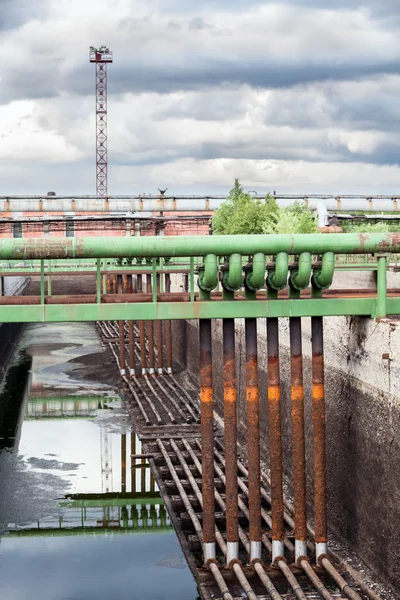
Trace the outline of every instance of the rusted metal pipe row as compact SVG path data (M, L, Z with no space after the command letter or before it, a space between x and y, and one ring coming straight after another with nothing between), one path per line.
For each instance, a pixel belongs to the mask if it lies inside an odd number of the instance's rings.
M306 498L306 471L304 409L303 361L302 356L302 341L301 318L297 317L289 318L290 338L291 373L292 429L292 464L294 495L295 563L307 556L307 521Z
M246 396L247 430L248 462L251 466L248 479L249 501L249 525L251 549L249 558L250 562L261 559L261 551L262 529L261 525L260 464L260 436L259 413L258 372L257 343L257 322L255 318L247 318L245 322L246 366Z
M153 321L147 321L147 334L149 346L149 370L148 372L150 375L155 373L154 352L154 326ZM151 274L147 274L146 279L147 279L146 284L146 293L152 293L152 278Z
M168 374L173 374L172 344L172 324L171 320L167 320L165 323L166 352L167 358L167 370ZM171 280L170 275L168 272L165 276L165 289L166 293L170 293L171 289Z
M314 517L316 557L318 563L320 557L327 554L327 487L326 464L326 446L325 413L324 368L323 339L323 317L311 317L312 335L312 398L313 432L314 462Z
M267 318L267 359L268 381L268 424L271 484L272 552L272 563L284 555L284 544L285 530L284 530L282 452L281 414L280 395L279 347L278 318Z
M202 486L203 508L204 564L216 559L215 540L215 512L214 489L214 456L213 407L212 370L211 319L202 319L199 323L200 351L200 396L201 418L202 460L203 475Z
M235 330L234 319L223 319L223 373L224 395L224 437L226 452L226 464L225 468L226 478L226 505L227 565L230 566L231 562L238 559L238 499L237 476L237 412L236 387L235 342Z

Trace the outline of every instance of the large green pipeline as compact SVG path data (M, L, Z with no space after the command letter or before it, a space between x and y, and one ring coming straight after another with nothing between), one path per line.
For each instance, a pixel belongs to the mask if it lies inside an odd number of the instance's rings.
M400 233L377 233L361 234L307 234L208 236L188 236L96 237L29 239L4 239L0 241L0 259L77 258L157 257L176 257L203 256L209 254L220 256L229 256L235 253L250 255L260 252L269 255L285 252L289 254L299 254L303 252L318 254L329 252L348 254L355 253L381 253L400 252Z

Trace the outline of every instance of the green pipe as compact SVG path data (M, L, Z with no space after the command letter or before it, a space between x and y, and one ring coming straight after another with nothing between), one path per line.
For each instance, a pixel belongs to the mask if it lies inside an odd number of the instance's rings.
M218 284L218 260L216 254L207 254L204 259L204 268L199 273L198 281L198 285L201 290L205 292L209 292L213 290Z
M236 253L229 256L229 267L228 271L225 271L222 280L222 286L227 290L232 292L239 289L242 284L242 258L240 254Z
M265 275L265 255L262 253L257 253L253 255L252 267L252 271L247 274L245 279L246 287L252 291L256 291L263 287L264 283Z
M322 264L321 269L315 270L313 274L312 281L313 286L319 289L326 289L330 287L332 283L333 279L335 263L335 256L333 252L328 252L322 255Z
M284 252L279 252L276 256L275 270L268 272L267 284L270 289L278 291L285 288L287 284L288 274L288 254Z
M386 277L387 257L385 256L378 256L377 275L377 291L376 314L376 318L383 318L387 316L387 281Z
M304 252L319 254L330 252L341 254L393 253L400 252L400 237L398 233L377 233L363 234L303 234L204 236L173 236L109 237L41 238L1 239L0 244L0 259L15 260L50 258L94 258L159 257L171 256L175 257L204 256L208 254L219 256L228 256L232 254L251 255L261 252L267 255L273 255L282 252L292 255L298 255Z
M311 254L308 252L304 252L299 255L298 270L292 272L290 278L290 286L296 290L301 290L306 288L309 284L310 279L311 275Z

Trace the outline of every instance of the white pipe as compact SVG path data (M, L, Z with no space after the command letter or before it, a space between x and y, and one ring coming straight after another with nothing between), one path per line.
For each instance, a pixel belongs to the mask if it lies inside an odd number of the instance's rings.
M209 543L204 543L204 547L203 552L204 550L204 562L206 565L209 560L214 560L216 559L216 555L215 542L207 542Z
M261 541L250 541L250 555L249 560L250 564L253 560L257 560L262 558L262 548Z
M238 554L239 546L238 542L227 542L226 549L226 562L227 566L229 566L232 560L237 560L238 558Z
M134 218L134 213L155 212L212 212L217 209L224 200L224 196L205 197L201 196L167 198L151 197L144 198L132 197L110 197L106 198L88 197L73 198L69 197L4 197L0 198L0 212L36 212L40 213L63 212L118 213L124 213L124 217L130 216ZM384 197L317 197L297 197L275 196L279 206L288 206L297 200L307 202L309 206L316 209L319 215L329 211L334 212L340 211L383 212L400 212L400 203L396 198Z
M299 540L295 539L295 561L296 565L299 559L299 558L308 556L307 555L307 542L302 540Z
M272 564L277 558L285 556L284 555L284 542L279 540L272 540Z

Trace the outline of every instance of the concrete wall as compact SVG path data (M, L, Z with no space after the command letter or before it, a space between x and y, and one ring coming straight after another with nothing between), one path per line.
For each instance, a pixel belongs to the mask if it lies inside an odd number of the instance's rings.
M400 590L400 548L398 541L400 534L400 392L400 330L397 321L376 321L365 318L341 318L324 318L325 347L328 461L328 505L330 526L334 532L347 541L363 560L391 585ZM287 319L280 321L283 438L284 442L284 464L290 490L291 448L289 333ZM306 384L306 427L308 496L312 518L312 445L310 384L311 376L311 343L310 320L305 318L303 324L304 375ZM263 460L268 461L266 405L266 347L265 320L260 319L258 324L261 430ZM237 319L237 372L239 395L239 418L242 434L245 435L244 375L244 346L243 323ZM214 390L220 412L222 407L222 324L216 320L213 327ZM198 377L198 334L197 321L186 323L185 350L179 355L193 376Z

